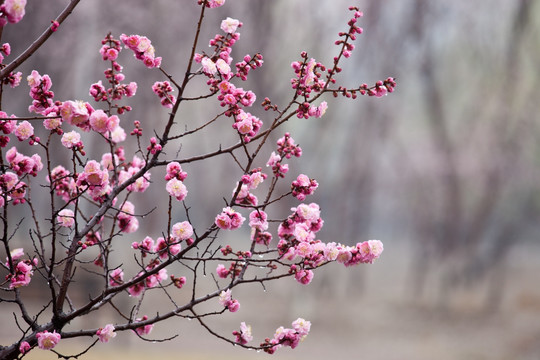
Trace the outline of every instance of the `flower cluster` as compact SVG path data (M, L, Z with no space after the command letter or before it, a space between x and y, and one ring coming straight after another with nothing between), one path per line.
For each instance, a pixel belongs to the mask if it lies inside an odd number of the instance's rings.
M6 172L0 175L0 207L4 207L6 199L8 202L12 200L14 205L25 202L24 198L26 193L26 185L24 182L20 181L17 175L11 172Z
M236 299L232 299L231 292L230 288L225 291L221 291L219 295L219 304L226 308L231 312L237 312L240 308L240 304Z
M162 82L155 82L152 88L154 92L160 99L162 106L168 108L172 108L176 101L176 97L170 94L174 90L168 81L164 81Z
M51 173L51 177L46 179L52 184L57 196L60 196L66 203L76 196L77 187L75 182L69 172L63 166L59 165L52 169Z
M104 135L108 133L112 133L118 127L120 119L115 115L109 116L102 110L100 109L95 111L90 115L89 119L89 123L92 129L93 130Z
M300 157L302 154L302 150L299 145L295 144L294 140L289 133L285 133L285 134L282 138L278 139L277 144L278 146L277 153L273 151L267 163L267 167L271 167L273 172L276 177L284 177L289 169L288 164L282 164L283 159L290 159L293 155L296 157Z
M29 108L29 112L34 112L38 114L46 115L46 110L53 106L53 101L54 93L50 90L52 86L52 82L49 76L45 75L41 76L36 70L33 70L31 74L27 78L28 83L30 87L30 92L29 94L33 101Z
M235 341L243 346L253 340L253 338L250 325L246 325L245 322L241 322L240 326L240 330L238 331L234 330L232 334L236 337Z
M166 190L171 197L175 197L179 201L183 201L187 195L188 191L186 187L183 182L187 176L187 173L183 171L179 163L177 162L172 162L167 165L167 172L164 179L168 181L166 185Z
M0 145L1 147L5 147L9 143L10 139L8 135L15 131L17 127L17 121L15 120L0 120L0 130L4 135L0 136ZM0 117L3 118L8 118L8 116L6 112L0 111ZM14 118L14 116L11 117Z
M21 176L27 174L34 176L43 169L41 158L38 154L34 154L30 157L26 156L22 154L17 151L16 147L11 147L6 153L6 159L9 163L9 167L16 172L18 176Z
M10 283L10 289L26 286L30 283L33 273L33 267L37 266L38 262L36 258L35 258L31 260L22 260L18 261L16 265L13 266L13 273L8 274L6 278ZM12 264L23 256L24 252L22 248L14 249L10 254ZM5 265L7 268L11 268L9 261L9 258Z
M135 210L134 204L129 201L125 201L121 208L119 214L118 212L117 219L118 225L121 230L126 233L132 233L138 230L139 226L139 220L134 216Z
M8 85L13 88L19 86L22 79L22 72L12 72L2 79L2 84ZM4 43L0 48L0 63L3 63L4 59L4 56L9 56L11 53L11 47L9 43ZM5 6L5 2L4 5L0 6L0 11L3 6ZM0 16L0 24L3 20Z
M110 192L112 189L109 183L109 174L107 169L101 169L101 164L94 160L90 160L86 164L82 173L78 175L77 179L76 184L81 190L87 190L92 197L97 201L104 195Z
M248 205L255 206L258 204L258 200L256 196L249 191L256 189L260 183L262 183L267 176L266 174L262 173L261 168L256 168L251 170L248 174L243 175L241 180L240 189L237 194L238 187L238 183L233 190L232 196L236 195L235 203L241 205Z
M382 253L384 249L383 244L380 240L370 240L359 243L354 246L346 246L339 244L336 246L336 250L338 251L336 259L339 263L342 263L346 266L351 266L356 265L362 263L372 263L379 258Z
M124 44L128 48L133 51L136 58L144 63L147 68L153 68L161 66L162 57L155 57L155 49L148 38L144 36L134 35L127 36L126 34L121 34L120 39Z
M291 80L292 88L296 90L297 95L302 96L306 99L310 97L312 92L318 93L322 91L326 84L326 81L322 79L322 72L326 71L326 67L321 63L312 58L308 60L306 52L301 54L303 61L301 62L295 61L290 64L295 73L296 77Z
M227 230L233 230L238 228L244 223L245 219L242 215L230 207L225 207L221 213L216 216L215 221L215 225L222 229Z
M145 277L145 271L140 271L134 279L142 278L145 280L142 280L127 288L129 295L134 297L138 297L147 289L154 288L160 284L165 280L168 279L167 269L161 269L155 274ZM146 271L152 270L158 263L157 261L151 263L147 266L145 268Z
M294 349L308 334L310 330L311 323L301 318L299 318L292 323L292 328L279 327L276 331L272 339L267 338L261 345L266 353L272 354L276 352L275 351L284 346L288 346Z
M293 181L291 186L292 194L296 198L301 201L305 200L306 196L312 194L318 186L317 180L311 179L306 175L300 174L297 179Z
M123 165L124 169L121 170L118 177L118 182L122 184L132 178L136 174L143 169L146 164L144 160L135 155L134 154L132 161L128 163ZM144 192L149 187L150 183L151 173L147 171L144 175L137 178L136 180L126 187L126 190L130 192ZM109 152L108 156L112 159L112 158ZM109 167L113 164L109 163Z
M112 100L120 100L124 97L131 97L135 95L137 90L137 82L122 83L125 79L122 66L116 61L121 50L121 42L108 34L102 41L102 45L100 52L104 61L110 61L112 66L103 72L110 86L106 89L101 80L95 83L90 86L89 95L93 97L96 102L106 102L111 103ZM131 106L120 106L114 103L111 107L116 108L117 113L121 114L127 111L131 111Z
M255 94L251 91L238 88L229 81L235 76L246 81L250 69L255 69L263 65L262 55L258 54L252 57L249 55L244 56L242 61L236 64L236 74L231 71L231 65L233 58L231 57L232 47L241 35L235 30L243 24L236 19L226 18L221 22L221 28L227 35L217 34L210 42L210 46L215 48L215 55L211 56L204 54L195 54L194 60L201 65L202 73L206 75L209 79L207 83L211 86L211 90L216 92L219 91L218 98L222 107L227 107L225 115L234 119L232 127L238 131L245 143L250 142L253 137L258 133L263 124L261 120L247 111L242 108L252 106L256 99Z
M89 131L90 127L89 121L90 115L94 110L92 106L89 103L81 101L75 101L69 100L63 102L58 111L62 118L62 121L64 121L71 125L76 126L85 131Z

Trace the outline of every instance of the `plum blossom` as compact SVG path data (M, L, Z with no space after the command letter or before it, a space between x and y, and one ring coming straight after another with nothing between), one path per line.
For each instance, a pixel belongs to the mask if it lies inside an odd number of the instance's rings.
M43 126L48 130L59 130L60 126L62 125L62 121L61 117L58 117L56 113L53 112L48 114L48 118L43 121Z
M124 274L121 268L117 268L113 270L112 270L109 275L109 285L111 286L115 286L119 285L123 283L123 280Z
M103 327L104 328L99 328L96 333L100 341L106 343L117 335L114 331L115 329L113 325L112 324L108 324Z
M236 299L232 299L231 292L230 288L225 291L221 291L221 292L219 296L219 303L226 308L231 312L236 312L240 309L240 304Z
M167 182L166 186L166 190L169 194L170 196L174 197L179 201L183 201L187 195L188 191L186 187L183 183L183 182L177 179L177 178L173 178Z
M207 7L211 8L215 8L220 7L224 5L226 0L208 0L208 2L206 4ZM199 0L198 3L201 4L204 2L201 0Z
M32 125L28 121L24 121L19 124L15 130L14 134L15 134L19 141L23 141L29 138L34 135L34 129Z
M102 134L114 131L119 124L119 120L118 116L114 115L109 117L103 110L100 109L95 111L90 115L89 120L90 125L93 130Z
M118 225L123 232L128 233L132 233L138 230L139 224L138 219L134 216L135 210L134 204L126 200L117 216Z
M68 209L63 209L58 213L57 220L60 225L60 226L67 227L71 228L74 224L75 222L74 213L72 210Z
M164 81L162 82L155 82L152 88L154 92L160 99L162 106L168 108L172 108L176 101L176 97L170 93L174 90L168 81Z
M94 160L89 160L84 168L84 172L79 175L76 184L80 187L87 187L93 197L97 197L101 196L105 194L110 190L109 181L109 175L106 169L102 170L100 163Z
M201 61L202 69L205 74L210 75L215 75L217 72L217 68L215 63L208 57L204 57Z
M221 75L226 75L230 74L231 70L230 66L221 58L217 60L215 64L217 69Z
M241 22L238 20L227 17L226 19L222 20L220 28L225 32L231 34L235 32L236 32L237 28L241 26Z
M218 214L215 219L215 224L220 228L226 230L233 230L238 228L244 223L245 219L242 215L230 207L223 208L222 213Z
M183 221L175 224L172 226L171 235L174 240L180 241L189 239L193 234L193 228L191 224L187 221Z
M227 278L230 272L223 264L218 264L216 271L217 275L221 278Z
M15 267L14 274L7 275L10 280L10 289L26 286L30 283L33 272L33 266L37 266L37 259L29 260L19 261Z
M82 101L73 101L69 100L62 103L60 109L60 113L62 120L72 125L80 127L84 130L88 130L88 122L90 114L93 110L89 104Z
M144 36L136 35L131 35L121 34L120 39L124 44L128 48L133 51L136 58L144 63L147 68L152 68L161 66L162 57L155 57L155 49L148 38Z
M300 269L302 270L298 270L295 274L295 279L300 283L304 285L306 285L310 283L312 281L314 274L312 270L308 270Z
M28 0L5 0L4 4L0 8L0 10L5 14L6 18L9 23L18 23L24 17L25 13L25 7Z
M38 347L43 350L48 350L52 349L57 345L61 338L61 335L55 331L51 333L45 330L44 332L40 332L36 334L36 335L38 342Z
M253 340L252 331L251 332L251 327L250 325L246 325L245 322L241 322L240 327L240 331L233 331L233 336L234 334L236 338L235 341L240 344L244 345Z
M71 149L75 147L79 147L82 143L81 140L81 136L78 132L74 131L70 131L63 134L61 141L62 145L69 149Z
M149 325L144 325L139 327L134 330L138 335L145 335L149 334L152 330L154 325L152 324L147 324ZM149 319L148 318L145 314L142 318L137 318L136 321L137 322L145 321Z
M19 349L20 353L24 355L25 354L31 349L31 347L29 343L25 341L24 341L20 343Z
M267 230L268 228L267 215L264 211L260 210L255 210L250 213L249 218L249 226L258 230L263 231Z
M166 173L165 180L169 181L170 180L174 178L179 179L177 180L184 181L186 177L187 179L187 173L183 171L182 170L181 165L177 162L173 161L168 164L166 169Z
M125 141L126 139L126 133L124 129L120 126L117 126L114 130L110 132L111 133L106 135L109 135L105 137L109 138L112 142L116 143L119 143Z
M295 330L296 330L301 337L305 337L309 333L311 325L311 322L306 320L302 318L299 318L293 322L292 325Z
M181 251L182 247L178 241L175 241L171 238L168 243L163 237L159 237L156 241L156 244L154 248L154 252L158 253L160 258L164 259L168 258L169 254L173 256L177 255Z

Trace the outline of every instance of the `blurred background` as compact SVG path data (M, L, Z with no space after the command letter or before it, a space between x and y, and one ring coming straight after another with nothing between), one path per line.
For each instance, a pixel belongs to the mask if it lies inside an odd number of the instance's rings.
M386 248L379 262L346 270L336 263L320 270L307 288L291 280L270 285L265 293L260 287L239 289L235 295L242 304L242 312L221 317L213 325L225 334L230 334L242 320L252 324L256 343L301 316L313 322L311 334L296 350L282 349L272 356L278 359L368 358L373 359L540 359L540 251L538 222L540 213L540 102L536 91L540 85L540 4L534 0L457 0L450 2L419 0L332 0L229 0L224 7L208 11L199 49L204 51L208 40L218 32L221 20L228 16L242 20L241 38L233 50L236 61L248 53L262 52L265 62L242 87L255 91L259 101L268 96L276 104L285 104L290 97L291 62L299 59L300 50L328 65L336 53L337 32L347 30L348 5L356 5L365 12L360 24L364 29L351 58L343 64L342 85L353 87L394 76L397 80L396 92L384 98L328 99L329 108L324 118L292 121L272 139L272 144L287 130L305 152L300 161L291 161L289 180L302 172L318 180L320 187L309 200L320 203L325 224L319 238L349 244L370 239L382 239ZM148 35L165 69L179 80L185 71L198 12L195 0L95 0L82 2L54 36L22 68L24 79L33 68L51 76L56 98L90 100L88 86L101 79L105 64L99 57L100 40L109 32ZM268 357L230 346L209 335L194 322L176 319L155 326L152 337L180 335L167 343L144 343L131 334L120 334L109 345L100 344L82 359L158 356L165 359L248 359ZM230 195L238 174L227 175L233 159L220 159L187 167L188 202L195 225L206 226L223 206L222 197ZM131 112L121 119L128 134L133 120L140 120L147 138L160 131L167 115L150 88L154 82L164 80L158 71L149 71L125 51L119 62L125 66L126 79L140 84ZM68 1L29 1L25 19L17 26L6 26L2 40L11 42L13 55L22 52L62 9ZM232 140L205 136L185 140L179 148L180 157L212 151ZM24 117L29 101L26 84L4 96L3 110ZM188 104L179 122L203 122L219 110L214 102ZM159 213L152 214L142 230L159 237L163 226ZM140 195L138 202L158 203L161 195L153 192ZM36 350L29 359L55 359L54 354ZM101 155L99 145L86 144L91 154ZM105 318L88 320L94 327L107 323ZM287 214L295 202L282 204L281 214ZM192 95L204 90L204 83L189 90ZM252 111L264 121L267 114L258 108ZM62 348L78 350L75 340Z

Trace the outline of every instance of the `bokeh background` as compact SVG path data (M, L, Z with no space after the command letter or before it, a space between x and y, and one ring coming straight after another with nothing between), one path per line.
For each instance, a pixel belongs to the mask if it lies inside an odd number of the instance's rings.
M241 312L220 317L213 325L227 335L243 320L252 324L256 342L272 335L275 329L301 316L313 322L311 335L295 350L283 349L272 356L278 359L368 358L373 359L540 359L540 245L538 241L540 206L540 103L537 90L540 85L540 4L534 0L457 0L450 2L422 0L246 0L230 0L222 7L207 12L200 51L219 29L220 21L228 16L242 20L244 25L233 55L237 60L247 53L262 52L266 62L243 87L283 105L290 97L291 64L303 49L319 61L329 64L338 49L333 43L350 17L347 7L355 4L365 12L360 24L364 29L351 58L343 64L342 83L351 87L392 76L398 80L396 92L384 98L328 99L329 109L323 119L296 120L285 125L305 151L301 161L291 161L291 174L306 173L321 184L311 200L320 203L325 224L319 238L349 244L369 239L381 239L386 246L382 258L373 265L344 269L336 263L318 271L309 287L291 280L273 284L264 291L259 287L246 288L235 293L242 305ZM168 72L180 79L185 70L198 13L195 0L84 0L53 37L20 69L26 75L34 68L51 75L56 98L89 100L88 85L101 79L104 65L99 56L100 41L108 32L146 35L151 39ZM269 356L229 346L206 333L193 322L177 319L156 325L152 337L180 336L166 343L145 343L131 334L119 334L109 345L100 344L82 359L114 358L251 359ZM221 198L229 194L237 178L230 170L232 160L219 159L187 168L190 207L196 223L207 224L223 206ZM140 120L145 129L160 129L167 116L149 87L156 81L164 80L157 71L149 71L125 52L119 62L125 65L126 78L140 83L133 111L122 119L128 132L133 120ZM45 29L68 1L29 1L25 19L17 26L6 26L2 41L10 41L14 55L22 51ZM207 135L181 143L181 156L214 150L228 139ZM4 96L4 110L24 117L29 103L26 85ZM219 109L209 102L192 104L183 111L182 120L204 121ZM163 225L158 214L145 220L143 232L159 233ZM164 194L146 193L138 201L158 204ZM57 356L36 349L29 359L53 359ZM107 314L86 320L91 327L107 323ZM69 352L77 353L77 342L61 344ZM11 329L0 330L0 343L7 342ZM87 144L90 153L101 154L98 145ZM81 295L94 284L90 281L82 285ZM293 203L283 203L281 210L286 214ZM202 83L191 90L193 95L205 88ZM264 121L265 112L253 110Z

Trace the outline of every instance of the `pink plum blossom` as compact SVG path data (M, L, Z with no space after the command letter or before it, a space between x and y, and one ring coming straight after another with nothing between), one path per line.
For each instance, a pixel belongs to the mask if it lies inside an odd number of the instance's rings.
M251 327L250 325L246 325L245 322L241 322L240 327L240 331L233 331L233 336L234 334L236 338L235 341L240 344L244 345L248 343L253 340L252 331L251 332Z
M22 248L17 248L10 251L10 256L13 262L14 261L20 259L23 255L24 257L24 249ZM8 267L10 266L8 265L7 265ZM7 258L6 259L7 261Z
M220 7L224 5L226 0L208 0L208 2L206 4L207 7L211 8L215 8ZM202 0L199 0L199 4L202 4Z
M32 125L28 121L24 121L19 124L15 130L14 134L15 134L19 141L23 141L29 138L34 135L34 129Z
M216 271L217 275L221 278L227 278L230 272L229 271L223 264L218 264Z
M177 162L173 161L167 165L166 172L165 180L169 181L170 180L174 178L175 178L181 181L184 181L187 176L187 173L183 171L181 165Z
M10 281L10 288L16 288L26 286L30 283L33 273L32 268L37 264L37 260L31 261L27 260L25 261L19 261L14 270L15 273L9 275Z
M169 254L173 256L177 255L181 251L182 247L179 241L171 241L167 242L163 237L159 237L156 241L156 244L154 248L154 252L158 253L160 258L164 259L168 258Z
M114 130L109 133L107 137L108 138L114 143L118 143L122 142L126 140L126 133L124 129L120 126L117 126Z
M255 228L261 231L264 231L268 229L267 215L264 211L260 210L255 210L250 213L249 218L249 225L250 227Z
M311 322L306 320L302 318L299 318L293 322L292 325L293 327L298 333L301 337L304 337L309 333L311 325Z
M69 228L73 226L75 222L74 216L74 212L72 210L68 209L63 209L58 213L57 220L60 225L61 226L65 227L69 227Z
M174 197L179 201L183 201L187 195L188 191L186 187L183 183L183 182L179 180L176 178L172 178L172 179L168 181L166 185L166 189L170 196Z
M52 349L57 345L61 338L61 335L55 331L52 332L52 333L45 330L44 332L40 332L36 334L36 335L38 342L38 346L39 348L44 350L48 350Z
M11 23L18 23L24 17L25 13L25 7L28 0L5 0L4 4L2 5L1 9L7 17L7 21Z
M90 115L89 120L90 125L93 130L102 134L104 134L109 131L110 132L114 131L119 124L119 120L118 116L114 115L109 117L103 110L100 109L95 111Z
M126 201L122 206L121 210L117 216L118 225L123 232L128 233L132 233L138 230L139 224L138 219L134 216L135 209L134 205L130 201Z
M103 327L104 328L99 328L96 333L100 341L106 343L117 335L114 331L115 329L113 325L112 324L108 324Z
M201 63L203 72L207 74L212 76L216 74L217 72L217 68L215 63L208 57L206 57L201 60Z
M135 332L140 336L149 334L152 330L154 325L152 324L147 324L149 325L144 325L139 327L135 329ZM136 319L136 322L139 322L148 320L148 317L145 315L141 318Z
M20 353L24 355L25 354L31 349L31 347L29 343L25 341L22 341L20 344L19 349Z
M183 221L175 224L172 226L171 235L174 240L180 241L189 239L193 234L193 228L191 224L187 221Z
M77 126L85 130L89 129L88 128L88 121L90 114L91 108L89 104L82 101L66 101L62 103L60 109L60 113L62 120L72 125Z
M225 32L231 34L235 32L236 32L237 28L241 26L241 24L239 20L233 19L229 17L225 18L227 19L222 20L220 28Z
M124 274L121 268L117 268L113 270L112 270L109 275L109 285L111 286L115 286L119 285L123 283L123 280Z
M236 299L232 299L231 292L230 288L225 291L221 291L221 292L219 296L219 303L226 308L231 312L236 312L240 309L240 304Z
M223 208L222 213L218 214L215 219L215 224L220 228L226 230L233 230L238 228L244 223L245 219L242 215L230 207Z
M61 141L62 145L69 149L71 149L82 144L81 139L81 137L79 133L75 131L71 131L63 134Z
M305 270L301 269L303 270L298 270L295 275L295 279L300 283L306 285L310 283L312 281L314 274L312 270Z
M62 119L56 115L57 114L53 112L53 113L48 114L48 118L43 121L43 126L48 130L55 130L59 129L62 124Z

